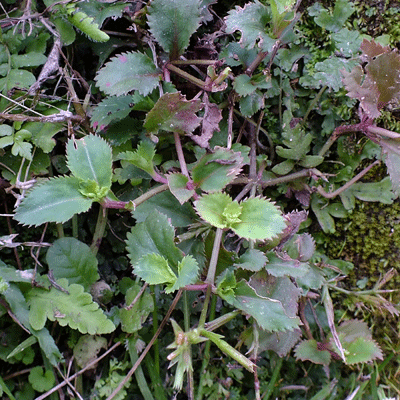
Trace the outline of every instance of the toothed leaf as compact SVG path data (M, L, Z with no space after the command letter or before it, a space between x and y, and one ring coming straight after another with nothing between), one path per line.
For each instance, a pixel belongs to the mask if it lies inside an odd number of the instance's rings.
M118 154L118 159L127 161L146 172L152 177L155 173L153 161L155 154L155 147L153 143L149 140L145 140L140 143L137 148L135 152L129 151Z
M111 186L112 168L112 153L111 148L105 140L95 135L90 135L78 140L70 139L67 144L67 160L68 166L74 176L83 181L93 181L98 185L99 191L103 188L109 189Z
M48 180L35 186L26 196L18 207L14 217L17 221L25 225L40 225L47 222L63 223L70 219L73 215L88 211L92 204L92 199L83 196L80 191L80 180L72 176L70 177L64 177Z
M138 90L141 94L145 96L152 92L157 86L160 80L160 72L149 57L139 52L131 52L127 53L122 53L115 57L102 68L98 73L95 79L99 88L107 94L120 96L128 93L134 90Z
M148 22L150 31L157 41L166 52L170 54L170 59L176 59L183 53L188 46L191 35L196 31L200 24L201 19L200 12L201 5L199 0L153 0L148 10Z
M186 97L179 92L167 93L162 96L147 115L145 121L144 126L151 134L157 134L161 130L169 132L176 132L180 134L191 134L194 130L200 124L201 120L195 113L199 111L203 106L203 105L199 99L186 100Z

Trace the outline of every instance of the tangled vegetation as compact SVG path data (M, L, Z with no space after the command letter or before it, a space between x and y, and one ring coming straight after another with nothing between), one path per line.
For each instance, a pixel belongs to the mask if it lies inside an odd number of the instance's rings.
M389 1L373 2L288 0L226 2L213 0L94 1L8 0L0 6L0 194L2 202L0 249L0 396L11 399L184 399L387 399L399 396L398 367L399 354L397 273L400 236L400 135L396 115L400 93L400 55L397 49L399 7ZM378 23L371 28L371 17L378 12Z

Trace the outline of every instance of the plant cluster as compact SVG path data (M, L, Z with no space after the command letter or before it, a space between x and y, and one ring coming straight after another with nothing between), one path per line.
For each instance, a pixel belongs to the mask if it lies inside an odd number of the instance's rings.
M233 8L212 0L155 0L143 5L136 2L28 0L18 7L11 0L0 20L0 116L1 184L10 234L0 237L0 292L1 360L0 390L10 398L44 399L67 390L74 396L108 400L141 397L147 400L183 396L190 399L255 398L327 398L368 395L384 399L386 387L377 379L391 359L385 357L366 322L346 315L346 310L334 310L334 293L340 293L355 301L375 304L395 316L399 309L383 297L390 274L373 287L362 290L343 288L342 279L354 266L349 262L331 259L323 253L326 234L335 232L335 219L350 216L359 201L392 204L400 194L400 134L377 124L383 113L398 102L400 94L400 54L381 40L353 30L349 21L356 8L349 0L337 0L330 9L315 1L301 13L299 0L252 1ZM12 366L29 365L29 385L21 386L22 379ZM386 171L374 181L366 179L378 164ZM309 372L294 386L289 380L303 368ZM376 367L366 380L360 377L373 361ZM351 372L347 378L338 371L343 364ZM24 247L32 249L26 258L19 257ZM364 234L362 227L352 228L352 235ZM96 57L81 57L86 50ZM293 356L297 363L284 361Z

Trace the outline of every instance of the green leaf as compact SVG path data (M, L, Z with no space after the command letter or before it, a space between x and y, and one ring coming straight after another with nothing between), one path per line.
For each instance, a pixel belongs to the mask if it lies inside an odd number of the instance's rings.
M235 78L233 83L233 87L237 93L241 96L245 96L249 95L254 92L257 88L253 85L251 81L251 77L245 74L243 74L236 77Z
M261 296L259 296L256 292L247 282L243 280L238 283L232 278L233 272L228 269L219 281L217 288L217 293L226 301L230 304L253 317L262 328L268 331L278 331L291 330L299 326L300 320L296 317L292 318L287 315L280 301Z
M329 365L331 358L329 351L325 350L318 350L318 343L313 339L309 340L303 340L295 349L295 355L297 360L310 361L316 364Z
M184 287L190 284L194 284L198 278L199 266L196 260L192 256L188 255L183 257L182 261L178 263L178 278L173 285L169 285L166 290L166 293L170 293L174 291Z
M316 24L325 29L335 32L342 28L348 18L352 15L355 10L355 8L353 4L347 0L336 0L334 7L333 12L328 11L319 4L315 4L309 8L309 12L310 16L315 16L314 20Z
M182 260L183 254L175 245L174 240L174 227L168 222L168 218L164 215L154 210L144 221L135 225L127 235L127 246L128 256L131 260L131 264L135 267L143 257L153 253L163 257L166 264L174 270L173 273L177 272L178 263ZM161 257L156 260L159 266L162 262ZM171 274L164 271L169 276L173 279ZM147 265L151 260L146 260Z
M46 253L46 260L56 279L64 278L68 279L69 284L73 283L82 285L87 292L91 285L97 281L100 278L97 269L98 262L94 254L87 245L72 237L66 237L56 240Z
M36 78L31 72L24 70L16 69L12 69L7 75L6 77L0 79L0 91L5 91L3 90L9 91L14 88L28 89L36 82Z
M204 191L209 192L215 192L221 190L235 179L241 170L244 162L243 158L240 152L237 152L216 146L214 149L213 153L206 153L196 162L191 172L193 182Z
M67 160L68 166L74 176L84 181L88 181L90 180L96 182L99 188L105 188L109 189L111 187L112 167L112 153L111 148L105 140L95 135L90 135L78 140L70 139L67 144Z
M28 122L23 125L23 128L27 130L33 135L31 140L34 144L42 149L44 153L50 153L56 145L56 140L52 137L64 129L64 123L54 123ZM50 113L45 115L51 115Z
M150 31L157 41L166 52L170 54L170 59L177 59L185 50L189 44L190 37L196 31L200 24L200 0L153 0L148 10L148 22Z
M399 142L392 139L385 139L380 139L380 144L385 155L385 158L384 158L392 185L392 190L398 198L400 195L400 147Z
M119 316L121 320L121 327L122 331L129 333L133 333L139 331L142 327L148 316L150 312L152 312L154 308L154 303L153 298L149 292L145 291L130 309L124 308L119 309ZM126 306L130 306L135 299L141 289L141 287L138 283L134 283L126 292L125 301Z
M73 354L77 363L80 368L84 368L85 367L97 358L99 352L103 349L107 349L107 339L103 337L89 335L85 335L80 337L73 349ZM88 369L94 369L96 365L95 365Z
M21 324L27 329L36 337L43 352L51 364L51 365L55 366L59 364L63 357L49 331L45 328L38 331L33 329L32 328L29 321L29 311L27 302L21 291L17 285L13 283L10 283L8 288L4 295L4 297L9 305L11 310ZM0 268L0 276L2 273L3 268ZM28 279L32 280L32 276Z
M98 73L95 79L99 88L107 94L112 95L120 96L132 91L137 90L145 96L152 92L157 86L160 80L160 72L149 57L139 52L130 52L128 53L122 53L115 57L102 68Z
M192 206L188 203L181 205L177 199L170 191L165 191L154 196L138 206L136 208L132 213L137 222L141 222L145 221L147 217L155 211L155 210L167 216L170 220L173 226L177 228L180 227L185 227L195 222L197 218Z
M32 368L29 374L28 378L29 382L36 391L40 392L44 392L50 390L54 386L55 382L55 378L53 372L50 370L45 370L45 372L41 366L37 366Z
M75 214L88 211L92 204L92 200L85 197L80 193L80 181L74 177L62 177L60 178L51 179L39 184L32 189L22 201L15 214L14 219L25 225L40 225L46 222L52 222L63 223L70 219Z
M129 151L118 154L118 159L128 161L132 164L148 173L150 176L154 176L155 172L154 168L153 161L155 154L155 145L149 140L145 140L140 143L137 148L135 152Z
M269 252L267 255L268 260L269 260L265 267L269 274L276 277L282 277L286 275L296 278L304 276L309 270L310 266L306 263L295 260L288 258L283 258L279 257L273 252Z
M11 66L16 69L26 67L35 67L43 64L47 61L47 57L43 54L35 52L28 52L30 53L20 54L12 54L11 57Z
M166 258L159 254L155 253L149 253L142 256L133 266L135 275L139 276L142 279L147 283L151 285L162 284L173 284L177 281L177 277L170 267Z
M194 189L187 189L187 185L189 181L189 178L181 173L172 173L167 175L168 183L171 192L182 205L189 200L193 195L195 193Z
M56 321L62 326L68 326L73 329L77 329L84 334L88 333L92 335L99 334L105 334L113 332L115 328L114 324L105 315L94 301L89 293L85 293L83 286L76 284L68 285L68 280L63 278L56 282L70 293L68 294L53 287L51 287L49 291L41 288L32 288L27 295L27 301L30 307L29 318L30 323L34 329L42 329L46 322L46 318L52 321Z
M68 21L94 41L99 42L107 42L110 38L106 33L101 31L98 24L94 22L94 18L90 17L85 13L81 11L76 11L74 6L73 9L67 10L68 16Z
M239 103L240 110L243 115L247 117L251 117L253 115L258 111L264 107L264 96L262 92L258 90L256 90L256 91L249 95L244 97L241 97Z
M201 120L195 113L202 109L203 105L199 99L186 100L186 97L179 92L173 93L165 93L157 102L151 111L147 115L143 126L152 134L156 134L160 129L169 132L176 132L182 134L191 134L194 130L200 124Z
M259 2L254 3L248 3L242 8L236 5L234 10L229 11L228 15L225 19L226 25L226 33L231 34L237 31L241 31L241 38L239 43L243 46L249 49L253 48L257 44L264 51L270 52L275 42L275 40L269 36L270 27L268 26L271 21L271 16L268 8Z
M360 320L350 320L342 323L337 329L337 333L346 355L346 364L350 365L358 363L363 363L370 362L376 359L383 360L383 354L378 344L372 339L372 335L366 323ZM332 337L330 337L330 341L331 349L339 354Z
M245 253L240 256L238 261L234 264L235 267L250 271L256 272L262 269L265 265L268 260L264 253L258 250L254 249L248 249Z
M238 236L253 240L262 240L271 239L276 236L284 230L286 226L286 224L281 212L279 210L275 205L266 199L258 197L248 199L240 203L243 207L240 217L240 222L231 224L230 227Z
M132 96L112 96L104 99L95 107L92 113L91 119L91 123L95 131L101 131L105 129L111 122L115 122L124 118L128 116L132 108L133 104L133 100Z
M226 207L233 202L229 195L220 192L218 193L214 193L202 196L200 199L194 202L195 209L202 219L214 226L223 229L227 227L227 222L223 215L223 213Z

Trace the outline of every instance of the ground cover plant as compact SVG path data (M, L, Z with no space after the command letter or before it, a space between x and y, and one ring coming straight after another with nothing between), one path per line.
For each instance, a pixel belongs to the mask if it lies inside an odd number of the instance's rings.
M398 393L398 293L389 286L396 280L396 259L374 250L377 240L368 241L369 252L381 258L368 260L375 269L356 276L358 265L344 256L363 244L370 228L359 212L372 203L376 210L389 209L377 223L383 226L381 241L398 243L398 197L400 193L400 139L395 118L400 92L400 55L395 46L397 29L376 35L362 28L362 21L381 7L381 14L396 19L396 5L386 1L366 9L348 0L329 2L274 0L231 3L211 0L93 1L8 1L2 7L0 22L0 162L2 198L0 280L0 394L9 399L79 398L102 399L270 399L394 398ZM374 313L386 321L378 330ZM355 243L346 249L346 237Z

